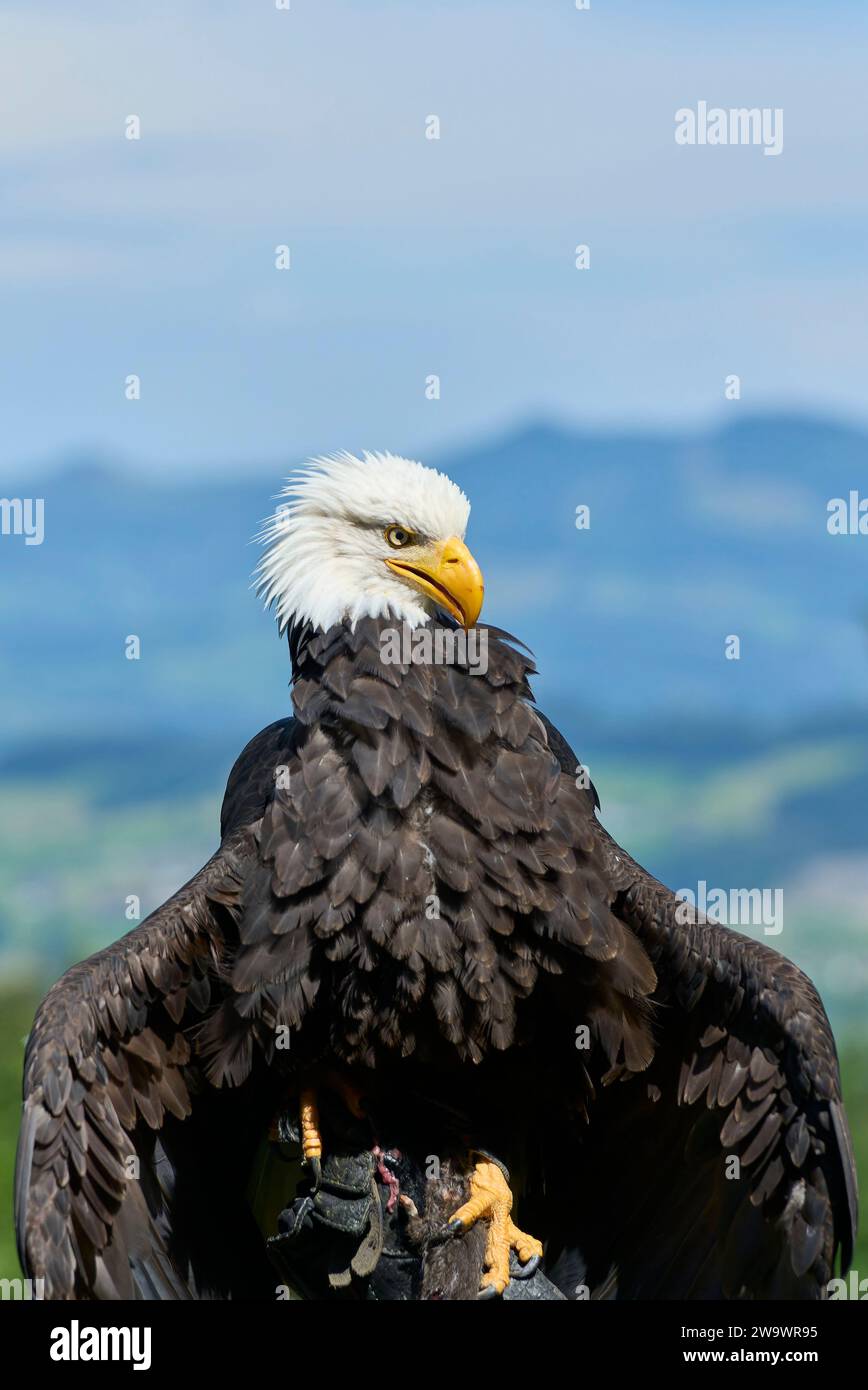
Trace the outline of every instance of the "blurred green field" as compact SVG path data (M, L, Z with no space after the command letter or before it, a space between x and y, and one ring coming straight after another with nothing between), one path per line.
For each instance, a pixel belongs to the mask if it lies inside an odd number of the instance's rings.
M21 1082L25 1040L40 993L32 988L19 987L0 992L0 1208L2 1215L0 1226L0 1278L11 1278L20 1272L16 1251L12 1217L12 1193L15 1153L20 1112ZM868 1172L868 1040L845 1039L841 1050L844 1092L853 1133L859 1173ZM862 1228L852 1266L868 1278L868 1231Z

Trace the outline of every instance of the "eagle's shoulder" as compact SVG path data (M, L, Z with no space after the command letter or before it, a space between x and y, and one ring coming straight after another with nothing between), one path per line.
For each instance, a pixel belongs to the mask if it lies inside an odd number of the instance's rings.
M273 722L250 740L236 759L228 778L221 810L221 839L225 840L232 832L259 819L265 810L275 783L276 770L291 757L295 750L299 729L298 721L291 716Z

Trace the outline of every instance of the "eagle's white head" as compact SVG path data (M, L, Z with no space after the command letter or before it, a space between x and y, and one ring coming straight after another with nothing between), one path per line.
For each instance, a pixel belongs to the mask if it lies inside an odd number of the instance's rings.
M256 572L257 588L267 607L274 607L281 632L297 621L324 630L345 618L353 622L365 616L389 616L414 628L427 622L439 607L466 627L474 625L483 602L483 575L463 541L471 506L462 491L446 475L397 455L365 453L361 459L346 453L312 460L291 477L279 497L279 505L259 536L268 546Z

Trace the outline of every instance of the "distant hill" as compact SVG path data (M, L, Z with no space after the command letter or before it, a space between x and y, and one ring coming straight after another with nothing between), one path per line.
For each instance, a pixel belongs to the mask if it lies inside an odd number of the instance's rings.
M826 503L867 479L868 435L824 421L773 417L741 420L700 437L580 434L536 424L479 447L430 461L446 468L467 491L473 504L470 538L487 578L486 616L522 637L537 654L540 699L631 720L653 713L771 717L863 701L868 693L868 538L828 536ZM226 733L236 741L286 709L287 659L248 586L257 551L250 542L281 480L278 472L254 477L240 464L237 479L157 481L77 459L73 466L15 482L18 493L45 497L45 543L27 548L20 537L0 536L0 746L76 730L124 738L130 729ZM126 661L123 641L129 633L142 638L142 660ZM724 660L724 639L732 633L741 638L741 661ZM578 505L590 506L590 530L575 529Z

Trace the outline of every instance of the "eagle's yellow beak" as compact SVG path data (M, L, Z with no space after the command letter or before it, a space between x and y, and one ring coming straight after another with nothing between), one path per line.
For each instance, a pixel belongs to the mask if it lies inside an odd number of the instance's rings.
M459 537L454 536L426 548L414 547L407 558L387 557L385 563L394 574L408 581L434 600L454 617L465 629L474 625L481 610L484 594L484 581L478 565L468 548Z

